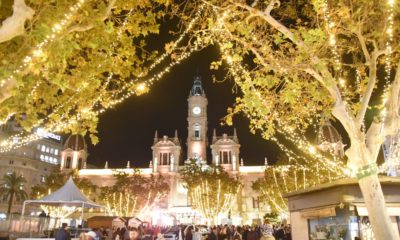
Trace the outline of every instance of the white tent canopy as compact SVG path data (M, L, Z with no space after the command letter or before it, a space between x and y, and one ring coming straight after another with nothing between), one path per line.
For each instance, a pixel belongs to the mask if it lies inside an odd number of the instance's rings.
M66 183L59 189L53 193L40 199L36 200L28 200L24 201L22 211L23 216L25 211L25 206L28 204L40 205L61 206L68 206L73 207L71 206L86 208L103 208L101 206L88 199L78 188L74 183L71 176Z

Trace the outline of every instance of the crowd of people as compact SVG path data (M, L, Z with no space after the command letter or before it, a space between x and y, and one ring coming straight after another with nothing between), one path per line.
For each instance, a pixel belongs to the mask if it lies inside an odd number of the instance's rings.
M162 227L155 226L149 227L144 226L115 228L104 228L93 229L90 231L82 233L79 235L80 240L290 240L292 239L289 225L282 224L280 225L273 225L266 221L263 224L250 226L217 225L215 226L198 226L190 225L186 226ZM55 240L70 240L70 236L68 232L66 224L63 224L61 229L56 233Z

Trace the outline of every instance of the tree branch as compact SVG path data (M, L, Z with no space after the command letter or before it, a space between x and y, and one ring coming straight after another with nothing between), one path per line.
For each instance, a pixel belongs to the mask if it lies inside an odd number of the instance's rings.
M362 48L362 52L363 51L366 63L369 63L370 59L370 55L368 49L367 50L365 39L361 32L361 30L359 27L356 33L356 35L359 41Z
M92 23L84 24L79 24L72 26L68 29L68 33L77 32L84 32L89 30L95 27L95 25L91 22ZM104 21L110 16L112 12L112 8L114 7L116 0L110 0L105 12L100 17L99 21Z
M377 119L373 121L367 132L366 136L366 140L367 146L371 154L377 155L381 146L385 140L386 137L396 134L400 128L399 109L400 80L400 60L399 60L396 71L396 74L389 93L389 98L386 104L387 114L386 119Z
M3 21L1 26L0 29L0 43L8 41L12 39L17 36L24 35L25 31L24 25L26 20L31 20L34 14L34 10L26 5L24 1L25 0L14 0L13 9L13 15L12 15Z
M370 99L372 95L373 90L376 84L377 64L377 58L384 53L385 53L385 50L374 50L370 59L368 62L369 66L369 79L366 90L361 101L361 106L359 112L357 113L356 120L356 124L360 127L364 119L365 114L369 104Z
M312 68L308 69L309 73L317 79L327 90L335 102L335 106L333 109L332 113L342 124L350 136L354 136L357 135L357 129L355 125L354 117L346 110L346 106L342 99L341 94L329 70L317 56L314 55L309 58L312 64ZM273 10L274 6L279 5L279 0L272 0L264 12L244 4L231 1L231 3L241 8L245 9L251 13L263 19L268 23L274 28L280 32L286 37L292 41L298 48L305 52L309 52L309 48L301 39L297 38L293 32L292 32L285 26L270 15L270 12ZM321 69L318 71L314 69Z

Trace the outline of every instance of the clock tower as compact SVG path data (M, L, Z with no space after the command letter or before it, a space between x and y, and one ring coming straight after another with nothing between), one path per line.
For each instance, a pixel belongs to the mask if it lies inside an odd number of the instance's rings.
M208 102L202 85L201 76L195 76L193 85L188 98L188 137L187 141L188 151L188 158L195 158L203 160L206 160L207 155L206 151L207 143L207 104Z

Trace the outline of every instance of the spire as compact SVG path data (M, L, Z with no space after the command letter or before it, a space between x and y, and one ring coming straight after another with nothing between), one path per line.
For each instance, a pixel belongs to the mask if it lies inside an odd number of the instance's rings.
M154 161L150 160L149 167L150 168L152 169L153 167L153 162Z
M158 132L156 129L154 137L154 144L157 143L158 139Z
M105 164L104 169L108 169L108 161L106 161Z
M240 161L240 165L243 166L244 166L243 158L241 158Z
M268 166L268 161L266 156L265 159L265 166Z
M236 128L234 128L234 131L233 138L235 142L238 142L238 140Z
M126 168L130 168L130 161L127 161L127 165Z
M204 96L205 94L202 84L201 76L197 74L194 78L194 80L192 88L190 92L190 96Z
M176 128L175 131L174 138L177 139L178 139L178 130Z

